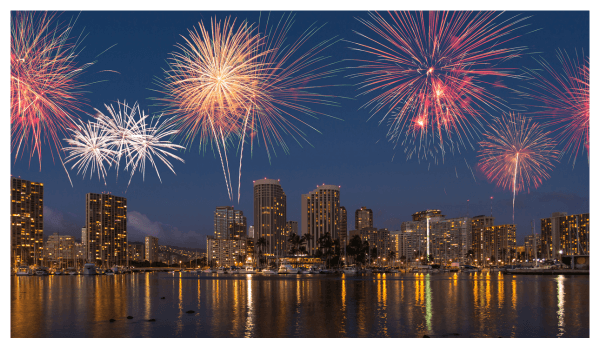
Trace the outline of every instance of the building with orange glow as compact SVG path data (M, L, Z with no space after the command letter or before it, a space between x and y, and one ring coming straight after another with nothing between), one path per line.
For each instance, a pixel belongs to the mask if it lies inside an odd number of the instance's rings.
M306 244L307 250L309 255L314 255L319 246L318 242L319 238L327 233L330 233L332 240L338 239L338 231L340 219L339 215L340 201L340 187L335 185L325 185L323 184L311 192L301 196L301 220L302 234L310 234L311 238Z
M86 212L87 244L86 251L87 261L106 268L116 265L126 265L127 261L127 199L109 194L88 193L86 196Z
M43 227L44 223L43 214L43 210L44 188L43 183L34 182L11 176L11 253L11 263L12 267L16 267L20 265L30 265L32 264L43 265Z
M260 249L267 258L277 256L281 257L286 254L287 240L285 236L287 202L287 198L280 184L279 180L265 178L253 181L254 187L254 234L255 244L261 237L265 238L266 246Z

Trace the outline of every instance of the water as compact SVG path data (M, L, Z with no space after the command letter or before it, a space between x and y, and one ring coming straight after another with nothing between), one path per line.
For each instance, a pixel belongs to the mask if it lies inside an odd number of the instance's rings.
M36 276L12 277L11 294L11 325L13 337L53 337L76 336L99 337L201 337L205 336L224 337L386 337L461 334L457 337L589 337L589 276L505 276L497 273L420 275L408 274L378 274L345 278L338 275L294 275L282 276L198 275L190 273L137 273L127 275L105 276Z

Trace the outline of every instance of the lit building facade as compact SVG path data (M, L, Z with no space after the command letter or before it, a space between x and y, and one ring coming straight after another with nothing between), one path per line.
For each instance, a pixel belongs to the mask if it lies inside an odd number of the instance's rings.
M371 257L374 259L380 258L383 263L383 259L388 260L388 255L390 250L394 250L391 248L392 242L389 229L379 229L372 227L364 227L358 230L350 230L350 238L351 238L357 235L360 236L361 240L369 243L369 256L372 256L373 252L372 252L374 248L376 252L376 257Z
M216 239L215 236L207 236L207 259L210 266L221 266L230 267L228 266L243 264L246 260L248 254L247 249L247 239Z
M537 258L542 258L542 250L541 237L539 233L534 235L529 235L525 236L524 243L524 247L525 259L528 260L535 259L537 250ZM538 249L534 252L534 247Z
M589 255L589 213L582 214L568 215L563 212L556 212L549 218L541 219L541 244L542 258L551 259L558 259L561 255L561 249L563 256L576 255Z
M147 236L145 237L144 246L144 259L149 262L151 263L156 262L160 261L159 260L158 256L159 250L158 238L151 236Z
M267 258L277 256L281 257L286 254L287 240L285 236L285 229L287 218L286 212L287 208L286 196L278 180L269 179L254 180L254 234L255 244L261 237L265 238L266 244L263 248L259 248Z
M286 224L286 230L285 234L288 239L289 237L289 235L293 233L298 235L300 236L302 235L298 233L298 222L296 221L287 221Z
M103 267L110 267L114 265L126 265L127 261L127 199L109 194L88 193L86 196L86 203L87 253L87 261Z
M365 227L373 227L373 213L371 209L367 209L367 208L363 206L355 211L355 230L359 230Z
M340 205L339 212L339 221L338 234L342 248L344 248L348 243L348 238L347 217L347 211L345 207L341 206Z
M233 207L227 206L217 207L214 214L214 237L220 239L239 239L247 237L247 221L241 210L235 210Z
M248 231L248 238L254 238L254 226L249 226Z
M32 264L43 265L43 208L44 190L43 183L32 182L11 176L11 263L13 268L19 265L30 265Z
M75 246L75 237L68 235L59 236L56 232L55 234L49 236L44 247L45 264L54 267L71 267L75 266L76 257Z
M507 263L511 262L513 258L516 258L516 227L514 224L494 225L494 218L485 216L477 216L472 219L472 249L478 265L490 264Z
M340 200L340 187L333 185L321 185L311 192L301 196L301 220L302 234L311 234L311 239L305 244L309 255L314 255L319 246L318 241L320 237L329 232L333 240L338 239L339 216Z
M415 221L423 221L427 219L427 217L445 217L445 216L441 214L441 210L431 209L433 210L428 210L417 212L416 213L412 215L412 220Z
M128 243L129 249L128 248L129 256L129 260L132 261L139 262L143 262L145 259L145 242L143 243L130 243L132 242ZM158 255L156 255L156 261L158 261Z

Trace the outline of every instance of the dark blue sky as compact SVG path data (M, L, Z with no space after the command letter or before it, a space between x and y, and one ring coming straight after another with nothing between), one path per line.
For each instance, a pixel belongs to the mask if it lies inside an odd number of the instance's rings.
M85 193L106 191L127 197L131 240L136 240L147 234L159 235L161 244L206 247L205 236L213 231L212 219L215 206L234 205L248 216L248 225L252 225L252 180L265 177L280 179L288 200L287 219L300 221L300 195L323 183L341 185L341 203L347 208L349 229L354 229L354 210L364 205L374 210L374 226L395 230L415 212L430 208L441 209L447 217L465 216L470 199L470 216L490 213L490 196L494 196L493 212L497 224L511 223L512 214L512 193L497 188L476 171L476 151L472 150L446 157L445 164L418 163L415 158L407 161L402 150L394 150L393 145L385 140L387 126L378 124L377 117L368 121L369 111L358 108L366 102L364 96L353 99L338 99L340 107L317 107L322 112L339 118L302 118L321 132L303 128L313 146L304 143L301 147L290 138L286 139L291 153L285 154L280 148L269 164L264 147L255 149L254 154L245 153L242 175L241 203L229 201L218 156L211 153L199 154L197 142L181 155L186 163L174 162L176 176L163 165L159 165L162 185L153 171L147 169L145 183L137 173L127 192L125 174L116 183L114 170L110 171L106 186L96 178L84 179L72 172L73 188L59 163L53 164L47 147L44 152L41 172L35 159L30 167L27 158L12 160L11 175L45 183L45 237L55 231L78 236L85 221ZM138 101L144 110L154 113L159 109L150 98L156 95L154 77L161 76L169 54L184 35L200 21L209 22L212 16L222 19L229 15L241 20L258 21L258 12L81 12L74 31L87 33L79 62L90 62L96 55L114 44L81 78L85 82L107 81L91 85L86 96L91 107L103 109L103 104L119 100ZM516 196L516 216L518 244L530 231L530 220L535 219L539 233L539 219L557 211L572 213L589 212L589 167L585 156L580 156L575 167L563 160L552 172L552 177L538 189ZM515 14L530 16L522 33L539 30L522 36L512 46L528 46L528 53L540 53L556 67L555 50L562 47L571 55L577 50L589 55L589 12L509 12L502 15L507 18ZM367 31L354 17L368 17L366 12L296 12L296 21L288 37L295 38L313 22L328 24L311 39L314 43L334 36L348 40L359 39L352 30ZM341 41L328 50L333 60L365 57L349 49L350 43ZM355 87L348 86L327 90L331 94L353 98L358 94ZM510 61L509 67L517 68L536 66L530 56ZM357 82L347 78L348 70L332 81L351 85ZM233 159L232 175L237 188L237 161ZM66 20L78 13L66 12L59 19ZM357 64L346 60L340 67L351 67ZM475 180L466 165L465 160L475 171ZM120 74L100 72L112 69Z

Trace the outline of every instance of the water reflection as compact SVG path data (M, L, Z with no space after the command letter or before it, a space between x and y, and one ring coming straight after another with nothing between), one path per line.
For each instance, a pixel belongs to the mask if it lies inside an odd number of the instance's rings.
M108 276L76 276L16 277L12 279L12 300L11 326L14 337L77 336L103 337L132 336L164 337L169 336L222 336L267 337L322 337L341 336L348 337L445 335L455 332L465 336L554 336L558 335L589 336L589 277L507 276L495 274L443 274L433 275L411 274L356 276L209 276L186 274L147 273L143 274ZM154 317L157 322L147 322ZM195 310L189 315L186 310ZM125 319L130 314L134 319ZM109 323L111 317L117 321Z

